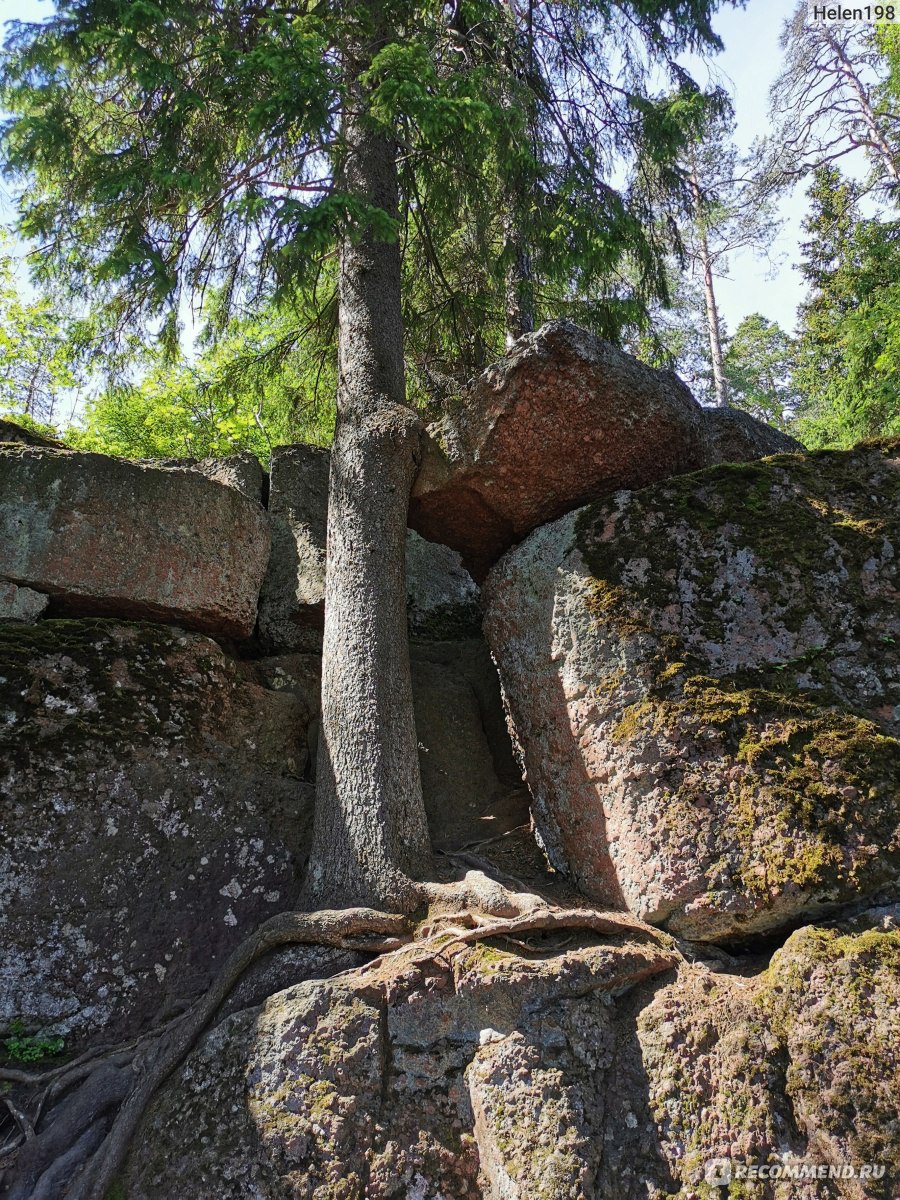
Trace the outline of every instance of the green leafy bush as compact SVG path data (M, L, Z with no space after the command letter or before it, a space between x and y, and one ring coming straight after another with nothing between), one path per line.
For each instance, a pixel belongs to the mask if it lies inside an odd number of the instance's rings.
M26 1035L22 1020L14 1020L9 1026L9 1036L4 1039L3 1044L7 1056L10 1060L26 1063L38 1062L57 1055L63 1051L65 1044L64 1038L57 1036L46 1037Z

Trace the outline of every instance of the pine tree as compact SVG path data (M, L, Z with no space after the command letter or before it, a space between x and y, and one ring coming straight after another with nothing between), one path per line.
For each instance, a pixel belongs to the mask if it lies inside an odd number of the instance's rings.
M800 0L791 18L785 22L781 43L785 53L784 66L772 86L770 106L774 129L761 154L772 186L789 184L821 165L833 164L847 155L861 152L867 156L875 180L885 183L889 191L900 187L900 107L897 92L885 86L890 68L888 41L879 42L876 26L853 22L833 23L813 20L807 0Z
M729 404L729 382L726 370L723 328L716 297L716 279L727 272L729 255L746 248L768 250L774 240L777 224L770 201L762 197L740 161L733 137L733 122L727 118L720 118L707 126L688 150L688 166L693 202L686 240L692 265L702 281L715 405L723 407Z

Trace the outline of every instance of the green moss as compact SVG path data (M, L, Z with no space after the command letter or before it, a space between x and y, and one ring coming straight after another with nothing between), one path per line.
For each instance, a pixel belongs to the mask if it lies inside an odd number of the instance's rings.
M681 750L660 779L669 794L658 819L684 833L696 805L709 804L708 787L691 775L688 764L712 760L733 764L717 815L719 844L730 847L711 873L718 884L764 894L790 885L849 896L864 873L869 888L895 877L900 865L896 817L900 743L874 720L878 706L895 704L888 694L867 696L866 712L846 704L846 676L831 673L835 653L827 643L835 578L840 580L842 609L858 613L859 629L834 628L842 655L849 635L864 647L856 657L864 670L868 652L874 677L891 678L882 668L898 655L896 641L887 631L895 613L889 599L873 600L865 589L866 565L887 541L900 549L900 471L884 460L900 454L900 439L851 451L779 456L749 464L726 464L597 503L582 511L576 523L575 545L590 570L585 605L598 627L625 643L639 643L641 688L610 733L618 743L661 737ZM739 555L744 577L762 605L787 631L800 629L810 618L826 632L822 642L786 660L773 658L728 674L714 675L704 643L722 644L741 597L725 569ZM672 612L684 632L672 634Z
M459 959L460 966L463 971L475 974L487 974L492 975L503 972L516 960L517 956L506 951L501 950L485 942L481 941L472 944Z
M869 720L840 708L824 708L819 693L784 693L758 688L740 688L733 680L694 675L666 695L665 688L628 708L612 735L619 741L663 733L693 746L695 760L713 753L727 757L742 768L732 780L733 791L721 815L720 841L741 848L735 879L746 892L764 894L790 883L805 889L826 889L850 896L859 885L864 870L869 888L892 879L900 868L900 841L897 833L896 788L900 773L900 743ZM704 800L704 787L676 783L671 802L683 807Z
M894 1016L898 997L897 981L900 976L900 931L869 928L857 933L843 929L807 927L794 934L776 954L762 979L756 1006L791 1053L785 1087L796 1109L825 1136L831 1136L848 1147L848 1159L883 1163L887 1169L885 1178L871 1194L886 1199L900 1162L896 1133L896 1095L886 1081L895 1079L900 1068Z
M612 737L615 742L622 743L631 740L641 731L651 732L655 725L658 712L658 707L651 701L645 700L627 707L621 719L612 730Z
M587 606L599 622L611 624L622 637L655 631L655 615L668 604L679 602L678 580L696 588L695 608L710 637L722 635L720 605L726 594L721 577L723 546L744 547L751 553L756 575L754 584L768 589L774 601L785 595L788 583L795 609L815 607L817 575L827 568L844 568L847 587L863 613L868 605L859 585L863 565L883 538L900 539L900 473L879 461L900 454L900 440L865 446L853 451L822 451L807 455L783 455L748 464L724 464L658 484L618 500L604 500L583 509L576 522L575 543L592 575ZM628 563L643 558L652 564L646 580L636 587L628 578Z

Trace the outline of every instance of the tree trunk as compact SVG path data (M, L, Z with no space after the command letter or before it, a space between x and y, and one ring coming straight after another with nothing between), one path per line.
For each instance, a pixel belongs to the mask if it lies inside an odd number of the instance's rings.
M535 302L533 269L525 225L525 213L528 201L523 180L517 178L508 181L503 194L503 251L506 262L504 317L507 349L524 334L533 332L535 325ZM512 25L505 63L508 80L503 90L505 107L525 113L523 128L532 138L533 114L533 99L527 89L518 88L508 81L522 71L527 75L533 71L533 3L529 0L526 16L526 27L522 33L524 62L517 61L515 44L518 40L516 29L516 10L511 3L509 9Z
M394 911L411 911L420 900L412 876L428 870L431 852L423 802L413 713L406 610L405 547L409 495L421 453L422 424L405 402L399 243L383 241L369 229L342 239L339 290L339 369L336 428L330 471L321 720L313 843L303 900L313 907L369 905ZM353 82L371 59L372 42L347 54L351 83L343 130L346 152L341 187L396 218L399 209L395 145L367 121L364 90Z
M517 224L517 212L520 199L508 193L504 211L505 254L508 260L505 288L505 314L506 344L508 348L520 337L527 333L533 332L535 323L533 275L531 267L531 260Z
M701 191L695 168L692 177L692 188L694 196L698 224L697 229L700 262L703 269L705 310L707 319L715 400L718 407L728 407L728 392L725 374L720 322L715 295L712 257L701 212Z
M709 336L714 389L717 407L728 407L728 390L725 374L720 322L715 295L712 265L705 234L701 234L700 240L704 274L704 294Z

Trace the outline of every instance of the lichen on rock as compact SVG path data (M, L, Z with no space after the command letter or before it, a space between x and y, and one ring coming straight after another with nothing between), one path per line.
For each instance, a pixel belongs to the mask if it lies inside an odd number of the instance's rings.
M637 1030L650 1087L650 1105L660 1129L662 1152L689 1186L676 1195L714 1198L723 1192L704 1186L705 1166L721 1158L735 1171L741 1165L775 1167L783 1176L780 1182L732 1178L726 1196L780 1200L845 1196L892 1200L900 1166L896 1088L900 1023L900 941L895 917L877 911L837 926L805 927L792 934L762 969L752 963L710 971L705 964L682 968L637 1015ZM857 1172L867 1163L873 1177L816 1180L810 1174L790 1176L791 1163L795 1172L812 1167Z
M293 903L306 846L311 806L310 788L300 780L306 763L304 706L298 697L264 688L251 665L233 661L209 638L169 627L93 619L42 621L35 625L0 625L0 934L5 950L0 970L0 1030L19 1019L28 1029L64 1033L72 1045L103 1041L141 1029L204 987L223 955L264 918Z
M228 1090L207 1071L210 1050L200 1046L146 1116L124 1179L129 1200L157 1200L177 1178L180 1196L200 1200L210 1183L205 1153L197 1164L184 1152L184 1117L205 1130L210 1108L239 1106L234 1146L219 1140L222 1154L214 1178L222 1200L237 1200L248 1161L273 1172L276 1179L257 1193L266 1200L298 1196L355 1200L408 1196L426 1200L503 1195L529 1200L587 1196L602 1148L601 1111L591 1104L591 1089L606 1073L614 997L670 968L673 955L656 945L629 941L564 949L551 943L536 954L457 944L451 935L431 961L415 945L334 980L307 982L274 995L249 1019L214 1032L207 1040L223 1058ZM242 1051L245 1065L242 1079L231 1066ZM502 1171L512 1190L495 1190Z
M900 613L896 601L900 571L900 444L895 442L844 452L781 456L742 466L718 466L637 492L622 492L538 531L503 559L488 580L486 634L496 657L526 766L540 832L556 865L573 873L583 890L691 937L712 940L767 930L839 903L877 894L900 874Z
M900 1163L892 1082L898 1070L900 950L894 919L875 911L853 922L796 931L771 959L689 961L647 939L545 936L536 946L498 942L463 946L449 933L433 957L423 957L421 942L341 976L287 988L261 1006L230 1018L207 1035L147 1113L122 1180L128 1200L160 1200L175 1192L185 1200L259 1198L475 1200L664 1200L712 1200L723 1195L736 1200L890 1200ZM708 1164L719 1158L732 1168L871 1163L880 1169L869 1180L732 1182L723 1191L707 1183Z

